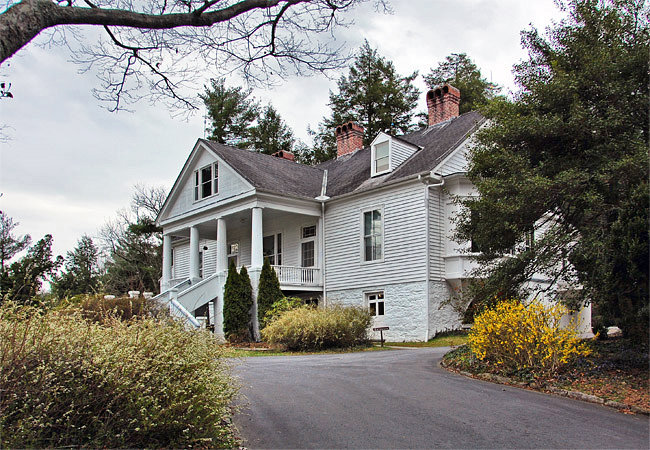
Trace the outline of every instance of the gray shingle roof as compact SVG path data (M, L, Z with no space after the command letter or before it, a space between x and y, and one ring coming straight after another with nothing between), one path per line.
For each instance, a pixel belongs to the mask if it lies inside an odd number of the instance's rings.
M201 140L235 170L256 188L283 195L313 199L320 195L324 171L328 170L327 195L332 197L353 192L361 192L391 182L431 170L455 149L486 120L478 112L469 112L448 121L411 133L397 137L422 148L418 151L393 172L378 177L370 178L370 146L333 160L327 161L314 167L304 165L280 158L227 146L207 140Z
M211 141L201 139L200 141L216 153L237 172L256 188L287 196L313 198L320 195L324 170L290 161L286 159L264 154L227 146Z

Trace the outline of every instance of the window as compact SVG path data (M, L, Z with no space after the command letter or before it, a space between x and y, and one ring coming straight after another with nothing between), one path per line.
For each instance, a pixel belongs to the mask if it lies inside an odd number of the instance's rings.
M269 263L272 265L282 265L282 237L281 233L273 235L263 237L263 251L264 257L269 259Z
M206 166L194 172L194 200L196 201L218 193L218 163L214 163L214 164Z
M534 228L531 228L530 230L525 233L525 240L524 249L525 251L529 251L533 249L534 243Z
M231 261L234 262L234 263L237 268L238 264L239 244L238 242L232 242L234 243L229 243L227 249L228 252L227 256L228 262L228 266L230 266Z
M313 240L305 242L301 243L301 267L313 267L315 264L315 244Z
M363 226L364 240L363 244L364 248L364 261L374 261L382 259L382 214L381 210L371 210L363 213Z
M316 235L316 227L317 226L313 225L311 226L303 227L302 230L302 237L303 239L313 237L317 236Z
M374 169L375 175L389 170L389 142L385 141L374 146L375 151L374 154Z
M201 251L200 250L198 255L199 257L199 277L202 278L203 278L203 252Z
M383 316L385 311L384 300L384 291L368 293L366 295L366 301L368 305L369 311L372 316Z

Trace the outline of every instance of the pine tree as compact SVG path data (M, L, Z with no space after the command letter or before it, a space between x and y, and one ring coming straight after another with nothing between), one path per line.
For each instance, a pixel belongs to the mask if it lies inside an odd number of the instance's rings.
M420 92L412 83L417 76L417 72L407 76L402 76L398 74L392 62L378 55L377 50L370 47L367 40L360 49L348 75L340 78L337 83L338 93L330 92L331 115L324 119L318 131L316 139L320 157L336 156L336 143L333 137L334 127L350 121L355 121L364 127L364 144L368 145L380 131L392 134L407 133L413 126L414 111Z
M62 298L87 293L94 293L98 291L100 284L100 274L98 262L99 253L97 248L89 236L83 235L74 250L67 253L66 262L66 270L59 276L55 277L53 284L53 290L57 297Z
M211 87L205 86L205 93L199 95L206 107L210 122L208 139L223 144L245 146L249 139L252 123L258 118L259 106L250 96L253 90L245 90L241 87L226 87L224 77L217 80L211 79Z
M262 113L258 119L257 125L251 128L247 146L259 152L266 154L272 154L282 150L285 151L291 151L295 141L292 130L286 124L282 119L277 111L271 104L264 108Z
M487 103L488 101L496 96L500 90L499 86L485 79L478 68L468 56L464 53L452 53L434 69L432 68L429 74L424 76L424 80L429 88L431 89L448 82L461 91L461 95L459 107L461 114L469 111L476 110Z
M267 312L275 302L285 297L280 288L280 284L276 274L266 257L260 275L257 300L258 306L258 319L261 325L263 323L263 319Z

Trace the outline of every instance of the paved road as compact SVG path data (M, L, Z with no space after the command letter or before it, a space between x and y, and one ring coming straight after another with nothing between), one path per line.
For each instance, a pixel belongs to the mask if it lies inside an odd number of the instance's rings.
M645 416L626 415L602 406L466 378L441 369L437 363L447 349L418 349L348 354L248 358L237 367L247 399L242 412L235 417L235 422L246 441L244 445L249 448L649 448L649 419Z

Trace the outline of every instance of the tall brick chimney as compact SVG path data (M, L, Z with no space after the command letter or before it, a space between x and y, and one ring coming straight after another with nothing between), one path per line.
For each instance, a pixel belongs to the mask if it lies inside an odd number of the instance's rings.
M428 92L426 97L428 109L428 125L431 126L455 117L459 116L459 111L460 91L449 84L444 84Z
M335 133L337 142L337 157L340 157L346 154L351 153L359 149L363 148L363 138L364 128L359 124L352 122L347 123L336 127Z

